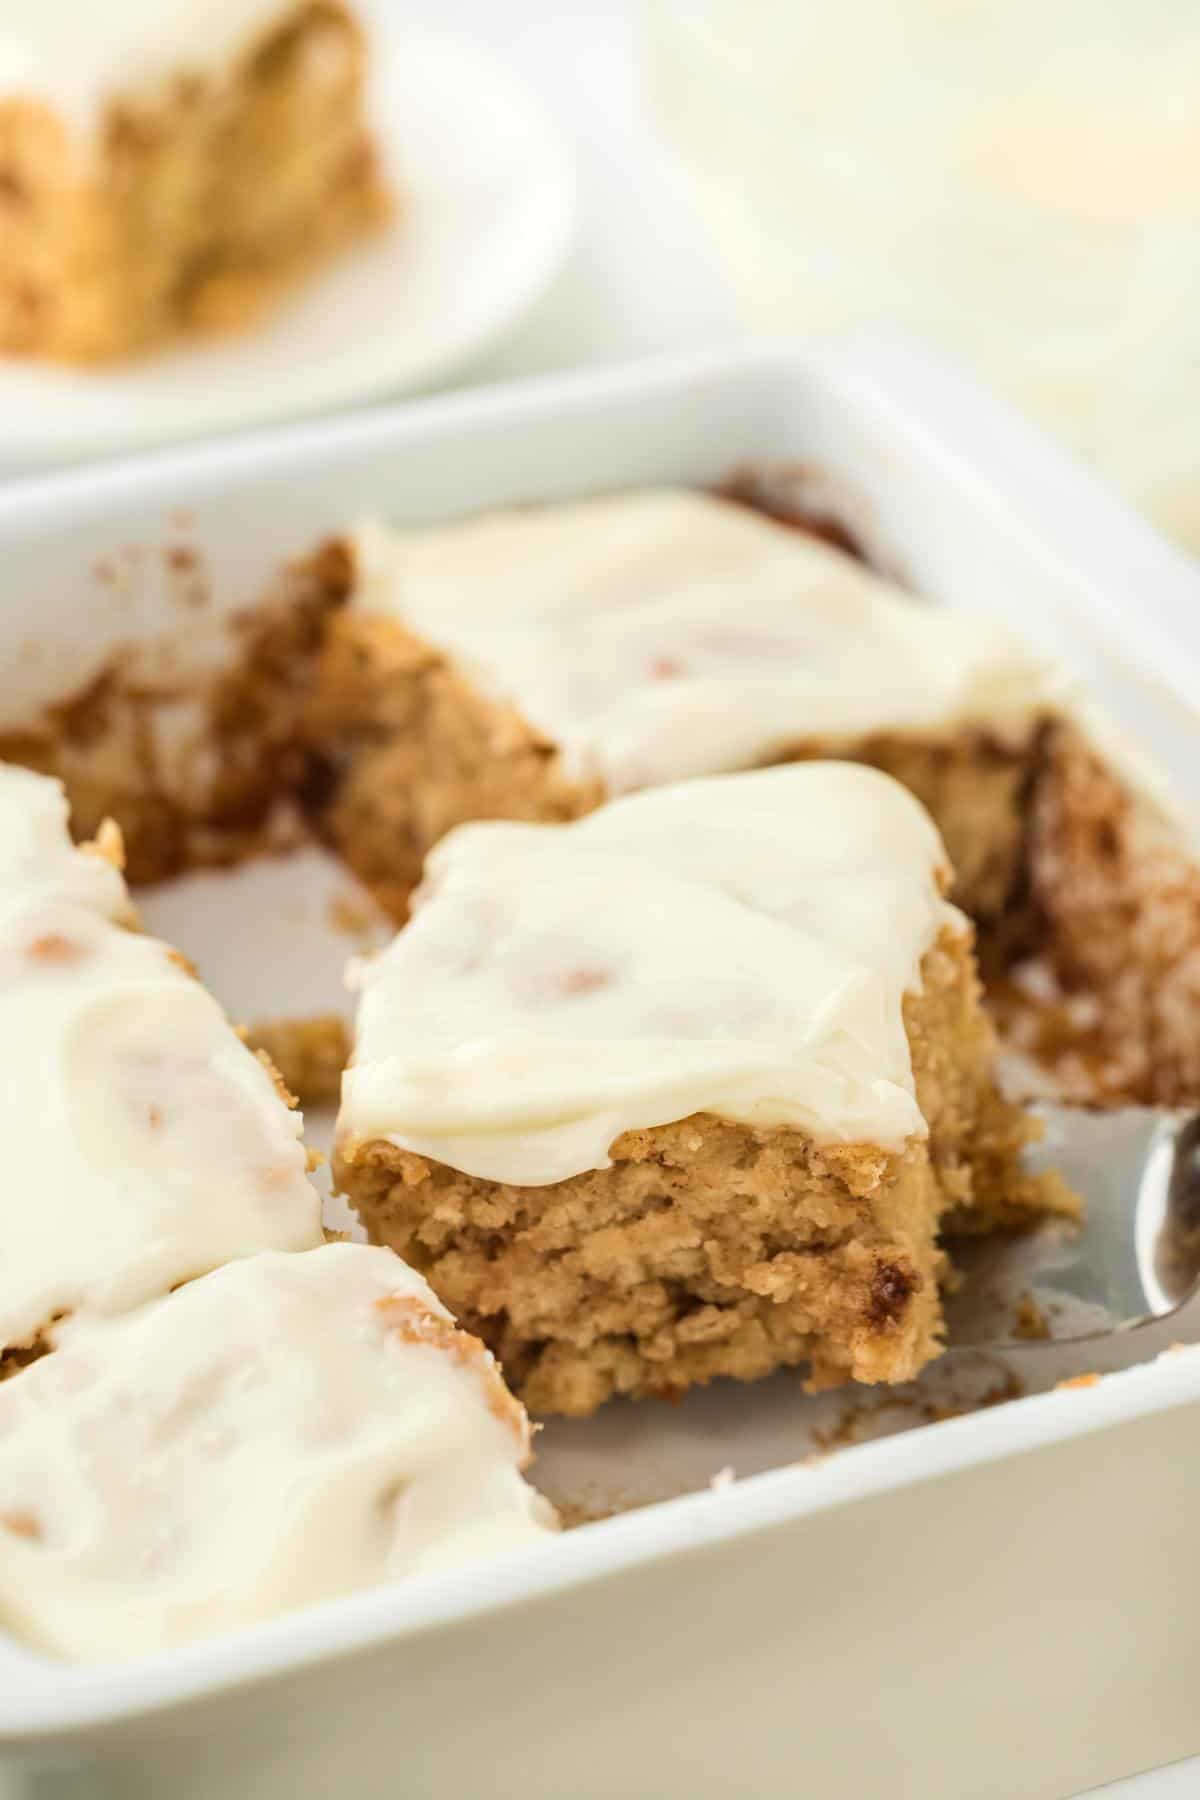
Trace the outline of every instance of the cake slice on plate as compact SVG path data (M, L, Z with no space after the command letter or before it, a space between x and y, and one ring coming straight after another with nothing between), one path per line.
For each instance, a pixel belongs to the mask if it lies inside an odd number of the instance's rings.
M720 1375L754 1379L784 1365L807 1364L815 1382L907 1380L940 1349L941 1227L983 1228L1074 1205L1054 1182L1029 1179L1018 1159L1034 1130L993 1084L991 1031L980 1010L969 923L943 896L950 874L938 832L916 800L887 775L859 765L817 762L672 785L614 802L567 825L479 824L454 831L430 858L415 917L379 958L361 964L357 1042L339 1119L335 1171L375 1241L394 1247L501 1357L507 1377L534 1411L587 1414L612 1394L671 1395Z
M0 990L5 1028L0 1037L0 1118L8 1171L0 1214L0 1371L10 1371L49 1343L54 1325L66 1315L119 1313L229 1261L265 1249L300 1250L322 1243L319 1197L308 1178L300 1121L268 1068L248 1049L177 950L139 932L119 866L119 833L105 833L97 846L75 848L68 837L66 801L56 781L0 764Z
M0 350L85 364L131 356L195 328L243 326L289 282L387 217L387 191L364 114L365 39L351 9L339 0L201 0L173 7L156 0L9 0L0 10Z

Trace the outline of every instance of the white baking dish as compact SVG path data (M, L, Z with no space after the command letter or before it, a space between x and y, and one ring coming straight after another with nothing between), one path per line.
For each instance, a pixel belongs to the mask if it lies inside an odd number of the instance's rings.
M67 1669L0 1642L0 1745L27 1770L57 1769L82 1792L194 1799L499 1793L557 1800L745 1794L1046 1800L1200 1748L1193 1670L1200 1629L1190 1574L1200 1465L1200 1352L1175 1354L1084 1388L1043 1393L931 1425L919 1410L993 1393L1015 1372L1029 1392L1079 1370L1142 1363L1174 1340L1200 1339L1200 1310L1086 1351L1033 1346L1009 1359L947 1358L910 1402L853 1417L845 1395L805 1401L794 1378L693 1396L682 1408L614 1406L588 1425L557 1425L544 1433L536 1477L569 1499L663 1499L480 1571L367 1594L139 1665ZM113 642L164 628L179 600L153 547L186 538L203 553L218 608L250 598L275 563L365 509L426 521L491 503L656 480L714 478L745 457L797 459L871 547L931 599L999 610L1068 661L1173 778L1181 813L1200 830L1200 578L1193 567L953 376L898 346L857 341L803 350L755 348L478 393L12 487L0 494L0 724L69 689ZM314 919L330 873L314 858L186 884L148 907L248 1009L239 970L289 1012L325 1004L333 951L315 924L304 943L274 929L281 900L307 896ZM838 1420L847 1434L893 1432L817 1461L798 1462ZM740 1479L706 1487L728 1465Z

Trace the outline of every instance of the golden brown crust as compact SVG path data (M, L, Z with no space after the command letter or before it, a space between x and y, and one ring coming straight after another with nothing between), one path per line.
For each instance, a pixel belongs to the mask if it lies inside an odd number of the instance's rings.
M389 198L362 115L366 45L348 9L336 0L292 0L273 27L227 71L212 75L182 74L162 89L111 98L86 155L37 95L0 100L0 350L88 364L134 355L183 332L241 329L300 275L388 216Z
M819 1145L800 1131L755 1131L708 1114L622 1135L612 1147L613 1165L542 1189L476 1180L380 1140L342 1143L334 1169L375 1241L390 1245L424 1273L446 1304L495 1350L516 1390L534 1412L588 1413L614 1393L670 1395L722 1375L750 1381L783 1366L808 1363L813 1383L907 1380L938 1351L941 1332L939 1223L950 1209L966 1221L1028 1220L1048 1196L1015 1162L1031 1131L1021 1113L1002 1102L990 1079L991 1036L978 1010L968 939L948 933L925 959L923 992L905 1002L917 1090L931 1133L897 1153L874 1145Z

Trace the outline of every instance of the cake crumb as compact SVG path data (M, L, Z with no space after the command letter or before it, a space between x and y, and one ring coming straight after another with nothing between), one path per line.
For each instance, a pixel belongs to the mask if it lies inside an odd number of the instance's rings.
M819 1462L839 1450L921 1425L940 1423L995 1407L1023 1397L1026 1391L1018 1374L1002 1362L986 1357L987 1385L979 1391L930 1392L909 1386L866 1399L853 1399L843 1408L831 1426L815 1428L811 1434L814 1447L802 1460L806 1464Z
M1101 1377L1096 1372L1087 1372L1061 1380L1056 1385L1055 1391L1060 1391L1091 1388L1099 1384Z
M716 1492L725 1490L733 1486L736 1480L736 1475L732 1466L726 1465L717 1471L710 1479L709 1486L711 1491Z
M1013 1335L1020 1341L1048 1341L1052 1336L1050 1324L1045 1312L1029 1292L1019 1297L1014 1310Z
M379 922L379 911L366 896L358 893L348 891L335 895L330 899L327 910L327 920L332 930L357 940L369 937Z
M584 1525L596 1523L619 1515L628 1508L618 1504L605 1505L580 1501L555 1502L555 1508L562 1530L570 1531Z
M120 873L125 870L125 852L123 835L120 827L112 817L106 817L100 824L94 839L83 843L78 847L84 854L91 855L107 862Z

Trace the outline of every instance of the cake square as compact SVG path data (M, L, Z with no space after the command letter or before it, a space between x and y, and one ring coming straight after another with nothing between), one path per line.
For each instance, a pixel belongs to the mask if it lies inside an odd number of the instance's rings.
M76 1322L63 1330L59 1347L0 1387L0 1612L6 1625L42 1651L86 1662L144 1655L373 1585L466 1566L543 1540L554 1527L554 1511L520 1475L529 1454L530 1428L484 1347L458 1330L422 1280L390 1254L361 1245L333 1244L294 1254L268 1252L228 1264L121 1317Z
M957 874L959 900L978 918L999 913L1015 885L1021 835L1018 802L1039 730L1063 693L1064 682L1001 626L981 617L920 606L848 553L715 494L676 489L647 489L540 507L505 509L438 527L405 530L364 523L347 541L346 604L330 618L308 723L315 753L328 770L324 816L332 840L396 910L419 875L423 855L453 823L492 816L555 819L580 815L604 799L675 780L816 756L851 756L887 769L917 792L939 821Z
M5 1028L0 1037L0 1121L6 1146L10 1200L0 1211L0 1374L10 1373L49 1347L62 1320L123 1313L223 1263L268 1249L297 1251L322 1243L320 1200L310 1180L299 1118L268 1067L251 1052L178 951L140 931L119 867L120 836L111 828L94 848L75 848L67 833L67 803L56 781L0 763L0 980Z
M917 802L888 776L859 765L814 762L671 785L611 803L572 825L482 824L454 831L431 857L415 917L380 958L362 964L357 1041L339 1118L334 1171L374 1240L396 1249L497 1353L515 1389L535 1412L589 1413L612 1395L673 1395L720 1375L750 1379L803 1363L815 1383L905 1381L941 1349L942 1228L984 1228L1075 1205L1054 1181L1027 1177L1019 1160L1034 1128L996 1089L966 919L942 897L949 873L939 835Z
M188 331L243 327L288 283L386 218L390 202L364 115L365 39L350 9L338 0L231 0L231 4L170 7L138 1L118 7L49 3L8 9L0 45L0 351L86 364L133 356Z
M10 1175L0 1219L0 1618L37 1649L72 1658L133 1657L369 1585L476 1562L538 1539L555 1526L554 1512L521 1477L530 1452L529 1424L484 1346L459 1329L419 1276L386 1251L326 1241L299 1118L269 1063L251 1051L178 951L140 931L120 869L120 832L110 826L93 846L71 844L65 796L54 780L0 763L0 1112Z

